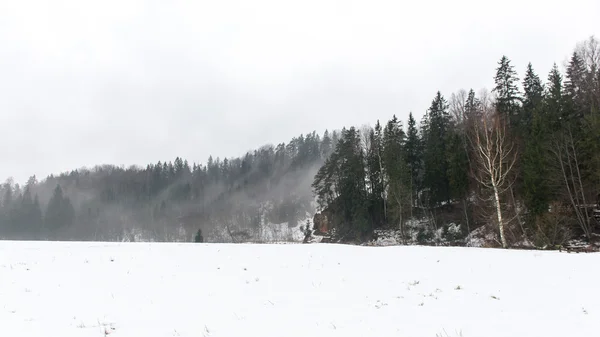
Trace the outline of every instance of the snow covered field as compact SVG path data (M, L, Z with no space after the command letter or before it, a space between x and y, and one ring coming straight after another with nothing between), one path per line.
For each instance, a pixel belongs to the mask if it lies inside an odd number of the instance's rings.
M600 336L600 254L569 254L556 252L514 251L468 248L394 247L363 247L318 244L306 245L264 245L103 243L0 242L0 336L17 337L51 336L62 337L101 337L108 333L112 337L198 336L345 336L402 336L413 337L458 336L461 331L464 337Z

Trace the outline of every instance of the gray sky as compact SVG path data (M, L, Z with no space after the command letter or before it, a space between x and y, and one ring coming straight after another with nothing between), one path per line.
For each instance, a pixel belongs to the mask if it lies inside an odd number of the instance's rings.
M20 1L0 0L0 159L0 180L11 176L21 183L34 173L41 179L51 173L97 164L143 164L182 156L192 161L205 162L208 155L233 157L267 143L279 143L302 133L387 120L395 113L404 121L411 110L420 118L438 89L447 97L459 89L491 87L497 60L506 53L522 76L528 60L544 80L554 61L562 65L577 42L599 33L600 0L542 1L507 0L490 6L481 1L399 1L305 0L296 2L277 0L188 0Z

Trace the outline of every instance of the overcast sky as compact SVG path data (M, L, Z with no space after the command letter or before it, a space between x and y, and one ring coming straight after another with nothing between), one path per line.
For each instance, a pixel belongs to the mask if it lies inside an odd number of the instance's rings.
M268 143L276 144L312 130L320 131L387 120L395 113L404 121L410 111L421 117L438 89L446 96L462 88L491 88L496 63L504 53L512 60L521 77L529 60L544 80L554 61L562 65L577 42L600 33L598 0L545 1L506 0L489 5L483 1L313 0L293 1L275 0L187 0L19 1L0 0L0 180L11 176L21 183L34 173L41 179L49 174L96 164L142 164L183 156L191 161L205 162L208 155L232 157Z

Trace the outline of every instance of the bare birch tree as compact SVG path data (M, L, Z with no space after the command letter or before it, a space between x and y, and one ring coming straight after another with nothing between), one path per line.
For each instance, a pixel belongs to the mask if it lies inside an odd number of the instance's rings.
M481 99L482 103L481 105L482 113L481 119L473 123L474 131L469 137L473 149L473 153L475 164L474 177L484 190L489 191L491 196L487 198L487 202L492 202L494 209L501 241L503 248L507 248L508 246L505 234L505 227L508 222L503 214L501 197L505 192L509 190L512 184L512 170L515 164L517 152L510 140L508 136L506 122L496 111L488 95L484 95Z

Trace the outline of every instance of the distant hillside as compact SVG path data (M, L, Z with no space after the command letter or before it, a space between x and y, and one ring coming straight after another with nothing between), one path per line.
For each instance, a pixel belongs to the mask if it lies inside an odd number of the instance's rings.
M202 229L205 241L235 241L236 233L246 239L259 239L261 229L277 224L293 227L314 213L315 207L311 186L314 175L335 146L339 134L326 132L321 136L314 132L294 138L288 143L265 146L238 158L223 159L210 157L205 164L190 163L181 158L140 167L122 167L103 165L88 169L84 168L49 177L39 182L33 176L24 187L14 183L9 179L0 188L0 238L11 239L106 240L111 241L133 240L158 241L191 241L198 230Z

